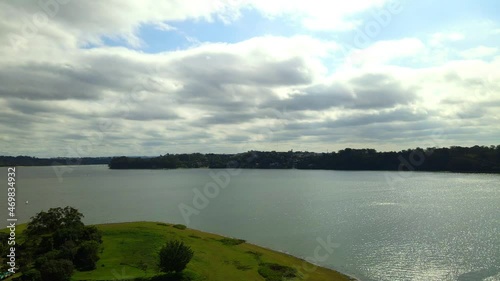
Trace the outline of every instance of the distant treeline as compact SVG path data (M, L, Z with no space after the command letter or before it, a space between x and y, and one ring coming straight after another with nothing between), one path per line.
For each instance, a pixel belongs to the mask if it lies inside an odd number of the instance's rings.
M105 164L109 164L112 158L113 157L94 157L72 158L60 158L62 157L54 158L38 158L26 156L0 156L0 166L44 166L67 165L84 165Z
M236 154L203 154L199 153L187 154L168 154L150 158L130 157L114 157L109 164L110 169L164 169L187 168L229 168L278 169L314 169L337 170L393 170L471 172L500 173L500 145L496 146L483 146L463 147L455 146L448 148L418 148L411 150L405 150L397 152L378 152L373 149L354 149L348 148L335 152L327 153L299 152L273 152L252 151Z

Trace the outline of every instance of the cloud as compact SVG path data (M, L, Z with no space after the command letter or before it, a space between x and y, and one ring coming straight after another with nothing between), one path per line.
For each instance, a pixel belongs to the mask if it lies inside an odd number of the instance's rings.
M432 34L430 42L433 45L439 45L448 42L455 42L463 40L466 38L465 35L459 32L438 32L433 34Z
M483 46L480 46L465 50L461 52L460 53L461 56L467 59L478 59L486 57L490 57L497 54L498 52L498 48L492 47Z
M420 121L425 120L429 118L429 113L425 112L415 112L408 108L400 108L394 109L381 111L372 113L360 113L350 114L346 116L342 116L335 120L329 121L327 126L333 128L343 127L360 126L368 125L376 123L399 123Z
M137 3L133 1L69 1L50 11L33 1L0 2L0 132L1 154L27 154L39 156L67 156L68 152L74 153L81 144L89 146L81 155L156 155L171 152L239 152L250 149L272 150L295 149L322 151L352 146L396 149L418 146L437 129L445 129L452 144L483 143L500 138L499 127L500 59L493 41L479 40L466 30L458 29L462 33L450 32L436 26L431 35L399 34L392 24L364 47L344 53L340 47L350 43L345 31L360 25L372 12L391 4L386 1L355 1L329 4L299 1L214 1L196 2L174 1ZM270 18L269 23L278 24L286 21L286 27L296 29L275 34L281 27L270 26L268 34L248 34L246 28L235 29L250 10ZM172 51L144 52L140 29L145 26L161 29L166 38L154 38L161 43L173 45ZM206 31L201 40L183 48L184 43L170 42L169 31L189 35L191 26ZM40 20L40 12L49 16L44 24L35 24L34 19ZM23 48L17 48L12 42L20 38ZM227 34L221 31L236 30L242 34ZM475 128L482 132L471 135Z
M411 90L406 88L390 75L374 73L367 73L360 76L353 77L342 83L336 81L332 83L315 85L305 88L298 93L290 95L290 97L282 100L278 100L270 101L266 106L277 108L285 108L292 111L301 110L325 110L334 107L341 108L364 109L390 108L400 104L408 104L412 102L416 99L416 95Z
M160 22L155 24L155 28L162 31L173 31L178 29L170 25L163 22Z
M115 37L125 39L132 47L139 47L143 41L136 35L140 26L146 24L153 24L164 27L166 21L180 21L189 19L211 21L215 18L222 18L226 19L238 17L238 6L233 5L232 1L216 0L205 1L195 0L187 2L178 0L162 2L147 0L139 2L128 0L121 1L113 0L103 2L99 1L22 1L2 5L5 17L7 13L13 13L26 20L36 27L45 27L49 25L58 25L78 39L79 44L93 43L94 44L102 44L102 37ZM49 24L36 24L36 18L42 18L43 14L52 20ZM22 25L15 32L22 34Z
M373 8L379 8L391 1L381 0L370 1L366 0L342 1L331 1L327 2L318 0L306 1L293 0L289 1L280 0L272 1L258 0L256 1L248 1L248 5L256 9L268 17L288 17L300 23L305 28L313 30L351 30L357 27L362 22L358 19L353 19L352 16L359 14Z
M379 65L396 63L400 60L407 59L413 59L424 54L425 46L421 40L414 38L402 38L404 39L394 40L379 41L364 49L356 50L350 57L353 63L360 65Z

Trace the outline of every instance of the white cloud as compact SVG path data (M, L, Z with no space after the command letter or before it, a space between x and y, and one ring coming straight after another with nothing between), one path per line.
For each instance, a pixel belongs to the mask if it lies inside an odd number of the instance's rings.
M495 47L479 46L460 52L461 56L467 59L475 59L487 57L490 57L497 54L499 49Z
M158 22L160 23L156 23L155 26L156 29L164 31L170 31L177 30L176 28L163 22Z
M291 20L299 21L305 27L314 30L350 30L355 28L361 22L350 17L373 8L378 8L391 1L387 0L372 0L332 1L312 0L308 1L294 0L276 0L272 1L264 0L255 0L253 1L248 1L248 5L253 7L260 11L265 15L272 17L285 16Z
M448 42L453 42L460 41L465 39L465 35L463 33L457 32L439 32L432 34L430 41L431 45L439 45Z
M404 39L384 41L379 41L366 48L355 50L349 56L350 61L356 65L369 66L385 64L390 64L400 59L412 59L421 56L425 50L425 45L419 39L413 38L404 38Z
M188 19L212 21L216 17L224 19L233 19L238 17L240 7L230 0L198 0L182 1L178 0L162 1L146 0L142 1L124 0L111 0L107 1L60 1L63 5L56 1L20 1L15 4L5 2L0 4L0 15L4 18L12 18L8 16L15 13L17 18L24 19L22 23L15 26L11 33L25 37L33 37L24 32L27 28L36 28L40 32L55 25L78 39L79 44L100 44L103 36L121 38L126 40L133 46L138 47L142 42L137 36L137 32L140 26L146 24L155 24L161 26L163 22L174 21L180 21ZM37 21L44 16L50 21Z

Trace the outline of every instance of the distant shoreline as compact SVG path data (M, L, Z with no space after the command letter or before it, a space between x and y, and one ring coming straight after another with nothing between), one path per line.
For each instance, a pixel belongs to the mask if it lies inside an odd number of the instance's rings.
M115 157L52 158L37 158L25 156L0 156L0 166L68 166L102 164L107 165L111 169L168 169L191 168L218 168L241 169L287 169L310 170L363 171L414 171L468 173L489 173L496 174L500 173L500 145L482 146L465 147L453 146L449 148L420 148L399 151L383 152L378 152L374 149L356 149L346 148L337 152L321 153L291 150L286 152L266 151L251 151L234 154L195 153L183 154L167 154L154 157L129 157L125 156Z
M326 169L308 169L286 168L276 168L272 169L258 168L240 168L246 170L287 170L310 171L326 171L349 172L400 172L431 173L446 173L469 174L484 174L499 175L500 172L493 172L471 171L452 171L440 170L436 171L418 170L413 171L383 170L348 170ZM232 168L213 168L207 167L185 168L138 168L116 169L109 168L108 164L81 164L77 165L16 165L0 166L1 167L9 167L13 166L18 167L28 167L32 168L37 167L59 167L72 166L70 167L81 166L83 167L88 166L107 166L109 170L137 170L135 171L144 170L163 170L167 171L174 170L215 170L234 169Z

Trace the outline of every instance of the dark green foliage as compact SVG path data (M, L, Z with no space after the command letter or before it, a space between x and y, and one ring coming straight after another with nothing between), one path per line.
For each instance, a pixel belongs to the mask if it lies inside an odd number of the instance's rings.
M21 280L24 281L41 281L41 272L35 269L30 269L25 272L22 273Z
M10 247L8 244L8 240L10 236L10 234L8 233L2 233L4 232L0 233L0 252L2 256L2 257L7 255L10 248Z
M180 224L177 224L173 225L173 227L178 229L183 230L187 228L185 225Z
M225 238L218 240L225 245L230 245L230 246L234 245L238 245L246 242L245 240L241 239Z
M95 241L99 243L102 243L102 234L98 229L96 226L85 226L82 234L81 239L87 241Z
M193 256L193 252L190 247L185 245L182 241L175 240L167 242L160 250L159 255L159 263L158 265L161 271L166 273L173 272L180 272L185 269L187 265Z
M59 250L51 250L42 256L49 260L60 259L61 259L61 251Z
M42 268L40 267L50 259L46 258L48 257L44 255L44 256L37 257L34 261L34 265L33 263L34 268Z
M26 156L0 156L0 166L39 166L62 165L88 165L103 164L107 164L111 161L111 157L94 157L72 158L38 158Z
M40 255L51 251L54 249L54 245L53 236L49 235L45 235L38 237L29 241L30 242L32 243L36 250L34 253L37 255Z
M261 258L261 257L263 254L259 252L249 251L247 251L245 252L251 255L259 262L260 262Z
M72 261L67 260L49 260L43 263L39 269L42 281L66 281L70 280L72 274L74 269Z
M67 227L63 225L59 226L61 227L55 231L52 236L53 242L54 247L58 248L65 244L66 242L71 241L77 242L81 240L82 238L84 227L82 223L81 225L77 224L79 225L75 225L72 227Z
M281 281L291 279L297 277L297 270L294 268L287 266L277 264L273 263L261 263L259 266L258 273L267 281Z
M102 235L95 226L85 226L81 221L83 215L75 209L70 207L63 208L52 208L45 212L43 211L37 214L28 224L24 234L27 238L24 243L19 245L22 252L26 270L34 269L39 271L43 281L68 280L75 267L81 270L90 270L95 269L98 258L99 245L102 241Z
M85 271L92 270L96 268L96 263L99 259L98 255L99 247L98 242L94 241L85 241L79 246L74 258L74 263L76 268L81 271Z
M33 216L28 224L25 234L30 238L46 234L52 234L58 231L66 230L71 229L78 229L83 228L83 224L81 221L83 215L75 209L71 207L60 208L50 208L47 213L43 211L39 213L34 217Z
M245 271L252 269L252 266L248 265L245 265L240 262L241 261L234 260L236 261L232 261L232 263L238 270Z
M173 155L169 154L162 156L150 158L137 158L121 157L113 158L108 166L112 169L197 168L199 167L220 168L284 169L315 169L338 170L405 170L428 171L477 172L500 173L500 145L496 146L484 146L462 147L455 146L448 148L419 148L408 150L385 152L378 152L373 149L355 149L347 148L337 152L325 153L300 152L253 151L237 154L181 154Z
M73 241L66 241L60 248L60 257L63 259L74 260L76 253L78 249L77 244Z
M77 163L82 164L108 164L111 169L163 169L208 167L213 168L243 168L266 169L317 169L340 170L399 170L401 163L400 156L408 162L417 153L425 153L425 161L420 165L413 165L412 169L419 171L485 172L490 173L500 173L500 145L477 146L465 147L453 146L449 148L420 148L398 151L378 152L373 149L355 149L347 148L337 152L325 153L301 152L252 151L236 154L215 154L211 153L205 154L198 153L186 154L168 154L150 158L116 157L112 158L79 158L75 159L65 158L42 159L24 156L13 157L9 156L0 156L0 166L21 166L44 165L64 165Z

